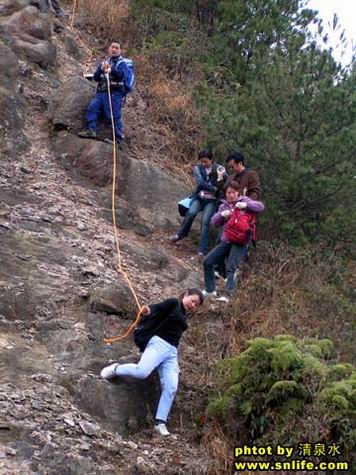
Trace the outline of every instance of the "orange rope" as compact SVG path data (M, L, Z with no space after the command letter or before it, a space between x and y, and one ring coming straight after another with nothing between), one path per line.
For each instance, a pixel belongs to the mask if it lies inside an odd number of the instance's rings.
M115 240L116 249L118 260L118 264L116 267L117 272L122 275L122 276L128 285L138 308L138 312L134 321L123 334L116 337L104 339L105 344L109 344L124 339L131 333L139 321L144 307L141 306L136 293L129 277L129 276L122 266L122 262L120 246L116 222L115 193L116 184L117 166L116 141L115 124L113 114L111 95L111 91L109 78L107 75L109 105L110 110L113 144L113 152L112 159L113 157L112 187L112 224ZM92 52L84 43L74 29L75 16L77 8L77 0L73 0L71 19L69 27L83 48L89 51L88 59L85 63L87 70L87 65L90 64L92 56Z
M113 142L113 167L112 190L112 220L113 230L115 238L116 248L118 259L118 263L116 270L121 274L128 285L134 298L138 308L138 312L134 321L129 327L125 333L116 337L105 339L104 342L110 344L115 341L118 341L128 336L134 328L140 319L143 308L140 304L138 298L128 275L122 267L122 263L119 239L117 230L116 221L115 195L117 164L115 124L113 114L111 94L110 81L108 76L106 76L108 87L108 94L111 122Z
M72 9L70 25L70 29L73 30L74 30L74 26L75 16L77 8L77 0L73 0Z

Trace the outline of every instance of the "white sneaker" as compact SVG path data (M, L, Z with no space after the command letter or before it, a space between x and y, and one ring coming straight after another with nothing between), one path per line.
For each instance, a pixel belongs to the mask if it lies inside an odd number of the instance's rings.
M162 436L169 436L170 434L166 426L166 424L162 423L160 423L155 425L155 430Z
M202 289L202 293L204 297L205 298L215 297L217 296L217 292L215 291L209 292L204 289L203 291Z
M229 298L226 296L223 295L221 296L217 298L216 297L216 301L228 303L229 302Z
M100 374L101 378L108 380L112 379L117 376L116 373L116 369L119 364L117 363L115 363L113 364L102 369L102 370Z

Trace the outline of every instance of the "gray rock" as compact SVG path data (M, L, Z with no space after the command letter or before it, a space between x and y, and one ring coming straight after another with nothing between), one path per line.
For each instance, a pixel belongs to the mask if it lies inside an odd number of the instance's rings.
M177 203L180 199L189 194L189 189L182 182L177 180L147 161L138 161L129 157L129 151L126 147L118 152L117 183L117 194L131 205L125 205L126 210L130 209L133 213L132 220L138 222L149 223L154 226L169 229L179 224L179 217L177 209ZM90 180L94 185L105 186L112 182L112 146L98 141L83 139L77 137L65 131L60 131L53 142L54 149L61 164L72 174L79 174ZM121 203L119 198L118 202L119 214ZM127 221L128 226L131 221Z
M33 6L37 8L41 11L44 12L48 11L48 7L47 0L3 0L0 6L0 16L7 16L11 15L17 11L18 11L29 6Z
M5 33L9 36L13 37L14 36L21 38L33 37L39 40L49 40L51 36L51 25L48 16L41 13L36 7L29 6L13 14L6 23L5 29Z
M147 425L147 418L152 416L156 408L158 395L156 385L151 377L145 380L131 380L127 378L120 378L117 382L111 383L87 377L83 377L78 383L75 388L78 393L77 398L80 405L88 412L102 422L103 426L123 436L127 436L127 422L132 415L137 418L140 422L141 427Z
M78 46L76 42L72 37L67 35L64 39L64 43L65 47L67 53L75 59L80 61L81 55L81 54Z
M10 447L6 447L5 451L6 455L11 456L15 456L17 455L17 451L14 449Z
M25 320L33 318L36 310L36 306L32 299L31 291L27 288L20 292L19 292L18 288L7 285L0 281L0 314L5 316L9 320Z
M11 0L4 0L0 6L0 16L7 16L11 15L17 11L18 11L30 5L30 1L28 0L15 0L17 1Z
M22 128L23 122L20 114L19 113L20 105L18 99L7 89L0 87L0 134L6 136L11 131L17 130Z
M117 284L110 286L100 287L93 290L90 297L89 304L92 312L102 312L121 315L122 316L131 316L135 310L135 303L129 288L125 283L119 281Z
M51 41L51 26L50 21L47 15L40 13L39 9L33 6L29 6L13 13L2 26L8 46L13 50L15 54L41 66L43 68L54 65L56 60L56 48Z
M71 475L82 475L95 474L102 475L110 472L102 471L89 457L85 457L74 454L69 451L65 454L57 452L55 458L53 455L53 448L47 445L40 455L40 460L39 464L36 468L36 473L40 473L52 475L58 475L62 474Z
M157 468L153 463L149 462L145 459L142 457L137 457L135 467L135 473L144 475L145 474L152 474L157 473Z
M83 128L84 124L83 120L85 111L88 103L95 93L95 88L90 82L78 76L71 78L62 84L55 92L50 99L49 108L49 114L52 124L56 127L66 127L74 129L78 131Z
M11 49L3 44L0 44L0 85L3 86L12 88L15 81L18 75L19 71L19 63L17 58L14 54Z
M94 436L98 431L98 428L93 424L85 421L81 421L80 420L79 425L84 434L90 437Z
M9 45L14 52L18 55L25 58L29 61L39 65L46 70L50 66L55 66L57 52L56 48L51 42L47 41L42 41L31 37L27 37L27 42L23 39L14 37L9 41Z

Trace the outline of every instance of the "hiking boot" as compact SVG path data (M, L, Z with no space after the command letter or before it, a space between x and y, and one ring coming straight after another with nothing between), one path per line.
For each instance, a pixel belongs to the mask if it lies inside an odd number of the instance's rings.
M116 368L120 365L117 363L115 363L102 369L101 373L100 374L101 378L108 380L110 380L116 377Z
M155 426L154 427L158 434L160 434L162 436L169 436L170 434L170 433L167 428L165 423L161 422L163 423L155 424Z
M172 243L174 243L182 239L181 238L181 237L176 234L174 235L169 238Z
M204 297L204 298L208 298L215 297L217 296L217 292L215 291L209 292L204 289L203 291L202 289L202 293Z
M95 131L90 129L86 129L88 130L80 131L78 134L79 137L84 138L97 138L97 135Z

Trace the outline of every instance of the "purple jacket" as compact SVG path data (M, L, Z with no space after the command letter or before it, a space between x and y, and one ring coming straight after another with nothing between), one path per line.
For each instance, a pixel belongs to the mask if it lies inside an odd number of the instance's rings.
M260 201L253 200L246 196L240 196L234 204L230 205L228 203L226 200L222 200L217 212L212 216L211 220L211 224L217 227L221 226L225 226L228 219L221 216L221 212L228 210L233 211L234 207L237 202L243 202L247 204L245 211L256 214L261 213L264 209L264 204ZM221 241L226 242L224 238L224 234L222 234Z

